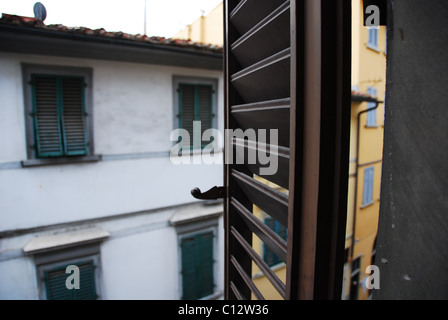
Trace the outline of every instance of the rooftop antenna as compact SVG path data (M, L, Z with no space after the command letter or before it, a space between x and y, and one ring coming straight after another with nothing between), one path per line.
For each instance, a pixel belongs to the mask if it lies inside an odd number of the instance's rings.
M147 28L146 24L147 26L147 0L144 0L144 30L143 34L146 35Z
M36 21L37 20L43 22L46 18L47 15L45 7L41 2L36 2L34 5L33 9Z

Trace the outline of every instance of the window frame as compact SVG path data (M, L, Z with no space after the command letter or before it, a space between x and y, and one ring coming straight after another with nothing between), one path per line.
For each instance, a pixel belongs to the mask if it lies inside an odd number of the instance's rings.
M21 63L22 73L24 101L24 112L26 132L26 149L27 159L21 162L23 167L28 167L46 165L72 163L99 161L102 157L94 154L93 110L92 88L93 80L92 81L93 73L92 68L62 66ZM48 76L73 77L82 77L85 83L84 92L84 112L86 113L85 122L85 133L87 144L87 154L76 156L61 156L45 158L39 158L37 154L35 143L35 130L33 114L33 92L34 88L32 84L32 77L35 75Z
M173 130L178 129L182 129L180 125L180 111L179 90L180 84L211 86L212 90L212 97L211 101L212 105L211 112L211 128L218 129L218 79L214 78L199 77L183 76L174 75L173 78ZM209 142L203 142L201 139L201 148L194 148L192 137L190 137L190 151L201 151ZM173 145L177 143L178 142L173 142Z
M96 299L98 300L102 297L100 281L101 281L101 269L100 248L99 243L95 243L91 244L88 244L46 252L35 254L33 257L36 267L37 282L38 288L38 296L40 300L48 300L47 293L47 288L45 278L45 272L50 271L56 268L69 265L78 265L80 262L93 261L94 278L96 295ZM71 275L68 273L67 277Z

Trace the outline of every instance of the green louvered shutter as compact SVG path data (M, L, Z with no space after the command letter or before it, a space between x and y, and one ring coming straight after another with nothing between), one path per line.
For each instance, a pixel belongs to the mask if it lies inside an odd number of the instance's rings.
M87 149L84 102L84 82L83 78L62 78L62 118L62 123L64 135L64 147L65 155L69 156L74 155L86 155L88 150Z
M196 119L201 121L201 138L205 130L212 128L212 120L213 116L212 109L212 86L208 85L199 85L196 87L197 93L197 114ZM204 147L208 144L208 141L204 141L200 144Z
M191 148L195 145L203 147L209 143L207 141L203 142L201 141L203 132L208 129L212 128L213 114L213 100L212 98L213 90L211 85L183 84L179 84L179 127L187 130L190 136L190 144ZM201 130L196 132L196 136L193 136L193 121L201 121ZM184 146L189 145L187 142Z
M66 279L71 275L65 272L68 265L61 266L50 270L44 271L44 276L46 292L48 300L93 300L97 299L95 280L94 265L92 260L83 262L72 264L78 266L80 273L80 289L66 289Z
M86 134L84 94L84 79L81 77L69 77L42 75L32 75L32 89L34 125L35 145L38 158L87 155L88 151L88 147Z
M55 157L63 155L62 136L62 130L60 120L59 106L58 83L57 77L49 76L33 76L32 80L33 88L33 105L34 127L34 131L37 155L39 157Z
M208 232L192 236L183 238L181 242L182 258L182 299L187 300L195 300L213 294L214 287L213 266L214 261L213 256L213 232Z
M199 247L197 259L198 259L197 272L199 279L199 292L201 297L207 296L213 294L214 289L213 272L213 265L214 261L213 256L213 232L209 232L198 235L198 241Z
M190 142L193 141L193 122L195 119L195 86L187 84L180 84L179 91L179 128L187 130L190 136L190 141L182 141L182 145L186 147L190 146Z

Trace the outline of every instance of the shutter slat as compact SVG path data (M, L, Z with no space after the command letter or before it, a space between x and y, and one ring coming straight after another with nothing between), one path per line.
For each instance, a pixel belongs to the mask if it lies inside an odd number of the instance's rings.
M289 175L289 148L282 147L258 142L256 143L252 141L239 138L233 138L232 142L234 154L234 163L244 163L245 167L249 169L251 173L262 177L284 188L288 189ZM271 158L270 161L274 161L271 159L276 156L277 166L277 170L273 173L269 171L267 174L260 172L260 168L268 168L269 166L273 166L272 171L275 167L275 163L261 164L259 156L259 152L266 155L266 150ZM256 157L255 161L248 161L249 153L255 153ZM240 150L244 147L244 153Z
M274 287L280 294L282 297L286 297L286 288L285 284L281 281L275 273L256 252L247 242L241 234L232 226L231 229L231 234L238 242L254 262L255 262L266 277Z
M235 198L231 198L231 203L237 210L241 216L245 221L248 227L262 240L265 245L269 246L272 251L276 253L283 262L286 262L286 258L287 246L286 241L273 231L264 224L239 202Z
M238 72L231 76L231 82L246 103L258 102L262 101L286 98L290 96L289 87L290 77L283 77L284 74L289 72L290 60L290 49L288 48L277 53Z
M268 57L289 47L290 37L289 33L279 33L275 30L286 30L289 26L289 1L286 1L231 45L232 52L239 62L242 67L246 67ZM267 42L271 44L268 46L261 46L260 44ZM253 50L254 46L258 48L258 50Z
M250 277L244 270L233 255L230 260L233 265L238 272L245 283L246 283L253 293L258 300L264 300L263 296L253 282Z
M253 203L259 207L286 227L287 227L288 197L284 194L267 186L264 184L242 173L232 169L232 176L241 188Z
M232 106L231 113L240 126L245 131L248 129L253 129L257 131L263 128L269 134L270 130L278 130L278 145L280 146L289 147L289 135L290 125L289 121L290 105L290 101L289 97L284 99L280 99L248 104L238 105Z
M283 3L286 1L284 0L276 0L266 1L260 6L260 0L243 0L230 12L230 19L233 24L240 34L244 34L250 29Z

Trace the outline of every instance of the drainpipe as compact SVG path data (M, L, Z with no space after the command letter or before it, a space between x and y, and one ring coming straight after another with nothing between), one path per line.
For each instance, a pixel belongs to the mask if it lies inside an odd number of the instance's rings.
M356 238L355 237L357 206L358 182L359 157L360 135L360 120L361 114L365 113L369 111L374 110L378 108L379 103L382 103L382 101L375 100L373 101L366 100L366 102L375 102L375 106L373 107L359 112L357 116L357 136L356 157L355 182L354 205L354 210L352 222L352 238L350 258L350 263L353 259L354 253L354 247Z

